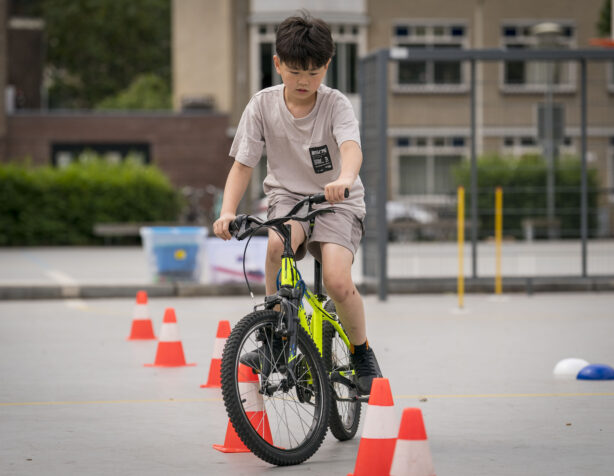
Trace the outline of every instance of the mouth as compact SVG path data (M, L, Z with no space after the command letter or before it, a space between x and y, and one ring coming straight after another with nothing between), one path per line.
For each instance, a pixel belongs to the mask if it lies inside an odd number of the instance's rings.
M297 88L297 91L300 93L305 93L309 91L307 89Z

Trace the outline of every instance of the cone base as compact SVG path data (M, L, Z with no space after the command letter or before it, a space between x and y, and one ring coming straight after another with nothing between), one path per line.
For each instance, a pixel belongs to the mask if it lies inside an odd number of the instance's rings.
M212 447L217 450L224 453L249 453L250 451L249 449L245 448L246 449L236 448L225 447L222 445L213 444Z
M154 334L154 336L148 337L128 337L127 336L126 341L140 341L151 340L155 340L157 339Z
M221 388L221 384L207 384L209 383L200 385L200 388Z

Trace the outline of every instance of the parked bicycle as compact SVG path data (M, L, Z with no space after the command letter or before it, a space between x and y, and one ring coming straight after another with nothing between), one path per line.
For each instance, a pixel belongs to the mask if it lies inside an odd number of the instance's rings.
M268 462L279 466L298 464L311 457L320 446L329 427L338 440L352 439L357 432L361 410L361 402L368 401L368 396L359 396L355 381L355 373L350 360L350 342L335 312L334 303L323 293L321 265L315 260L314 293L307 287L296 265L295 256L291 246L291 227L285 223L289 221L312 221L318 214L335 212L334 207L313 208L325 201L324 193L309 196L298 202L286 216L265 221L249 215L240 215L231 223L230 231L239 241L249 237L262 228L274 229L282 239L284 248L276 293L265 297L264 303L255 306L254 311L241 319L231 332L224 349L221 367L222 393L229 419L241 440L255 455ZM254 385L246 385L238 376L240 372L244 375L246 371L258 381L256 393ZM257 407L265 411L254 412Z

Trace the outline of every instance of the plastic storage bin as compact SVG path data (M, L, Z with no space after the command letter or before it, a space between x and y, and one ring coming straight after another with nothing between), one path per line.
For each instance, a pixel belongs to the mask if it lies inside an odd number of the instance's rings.
M205 241L207 236L207 229L202 227L142 227L140 232L144 249L147 256L154 281L160 282L173 281L199 281L201 272Z

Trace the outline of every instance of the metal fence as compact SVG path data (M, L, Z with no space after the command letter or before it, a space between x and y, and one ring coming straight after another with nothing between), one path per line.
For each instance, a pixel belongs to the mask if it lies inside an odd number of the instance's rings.
M465 185L467 195L465 275L471 280L495 275L494 242L495 187L503 189L503 228L502 277L531 278L541 276L584 278L598 276L614 276L614 190L606 188L614 177L614 111L602 100L604 87L614 94L614 50L432 50L397 48L377 52L361 60L359 72L362 114L363 168L361 175L365 184L367 207L366 231L363 243L363 274L366 281L376 283L380 299L385 299L392 279L453 278L458 274L456 185ZM421 84L400 85L402 79L411 82L421 66L435 68L453 64L464 79L447 93L444 88L416 114L425 117L423 122L412 120L409 126L399 127L398 105L388 103L404 88L419 93ZM427 129L448 112L451 117L465 116L462 126L447 127L451 141ZM612 71L599 79L586 71L612 64ZM603 152L598 161L589 153L589 143ZM497 102L496 94L520 98L514 101ZM522 86L513 82L524 74ZM425 95L416 94L417 102L424 101ZM422 169L429 170L430 176L421 177ZM484 74L488 67L499 74ZM527 81L537 78L534 88Z

